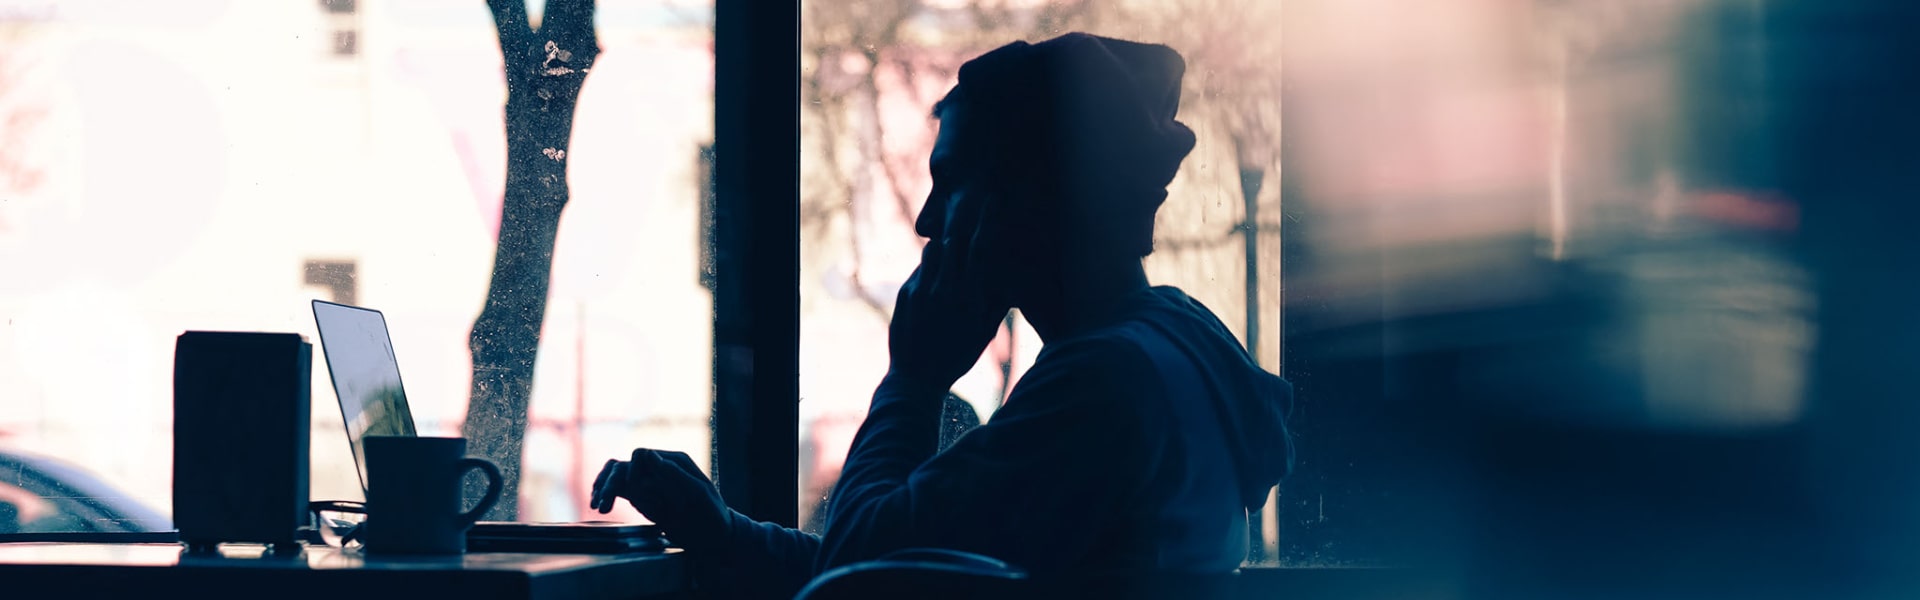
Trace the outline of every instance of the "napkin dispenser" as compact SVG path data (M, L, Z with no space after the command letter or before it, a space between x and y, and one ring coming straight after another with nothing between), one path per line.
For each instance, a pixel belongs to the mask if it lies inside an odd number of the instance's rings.
M271 544L278 550L297 550L296 533L307 518L312 345L300 334L190 331L177 337L174 365L173 519L189 551L214 551L219 543L244 542Z

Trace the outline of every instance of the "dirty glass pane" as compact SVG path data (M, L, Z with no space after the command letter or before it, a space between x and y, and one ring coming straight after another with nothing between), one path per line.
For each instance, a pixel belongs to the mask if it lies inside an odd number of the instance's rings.
M488 292L506 180L503 57L486 3L473 1L7 0L0 3L0 324L0 497L25 529L80 529L81 509L48 505L34 478L98 480L107 510L161 516L115 526L166 529L171 466L170 384L173 338L187 329L299 332L318 344L307 302L315 297L384 310L419 431L427 435L460 435L473 373L467 339ZM703 286L702 149L711 139L711 7L701 2L598 1L599 55L581 92L570 144L546 157L566 162L571 197L561 216L526 428L519 519L584 519L586 486L603 461L642 445L683 450L703 463L709 455L711 299ZM324 362L314 353L311 493L315 499L358 499L362 494ZM537 22L543 2L529 2Z

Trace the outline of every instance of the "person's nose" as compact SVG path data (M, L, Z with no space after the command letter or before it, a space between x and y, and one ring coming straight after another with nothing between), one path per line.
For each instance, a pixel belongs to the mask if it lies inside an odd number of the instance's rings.
M946 223L946 214L949 209L947 195L940 189L936 188L926 199L915 221L915 231L919 236L931 239L936 239L943 235Z

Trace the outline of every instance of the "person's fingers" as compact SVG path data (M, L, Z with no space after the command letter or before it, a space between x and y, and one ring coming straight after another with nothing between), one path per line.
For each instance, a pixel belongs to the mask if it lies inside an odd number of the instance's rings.
M631 474L634 466L630 463L622 463L615 466L614 471L609 478L609 494L607 494L600 509L603 514L612 511L621 497L631 497L640 493L643 488L639 488L633 485Z
M985 292L987 273L980 271L980 266L1000 263L992 258L992 254L1005 251L1010 238L1003 225L997 225L1013 221L1001 215L1006 211L1007 202L994 200L982 203L978 220L969 233L966 255L953 257L956 267L955 277L964 288L963 293L971 294L976 304L988 304ZM992 310L993 306L974 306L984 312Z
M596 510L603 502L608 491L607 480L613 469L614 465L608 464L599 472L591 489L589 507Z
M611 475L620 461L616 459L609 459L597 476L590 489L590 508L598 509L600 505L604 503L609 490L608 482Z
M894 310L895 318L900 318L901 311L910 309L912 301L923 284L927 267L923 264L917 267L902 284L897 292Z
M960 283L959 278L964 271L962 257L950 249L940 257L941 264L935 271L934 275L922 285L923 305L930 307L926 314L933 315L943 315L953 310L953 301L961 291L956 289Z
M954 251L951 237L943 234L942 238L928 241L923 247L920 262L911 280L914 284L912 289L916 297L924 297L929 293L937 291L940 283L946 275L949 262L948 258Z
M604 486L613 467L620 462L616 459L608 459L597 475L591 487L595 492Z
M593 508L602 514L606 514L612 510L617 499L626 488L625 484L626 474L630 467L627 463L616 461L607 467L606 480L595 497Z

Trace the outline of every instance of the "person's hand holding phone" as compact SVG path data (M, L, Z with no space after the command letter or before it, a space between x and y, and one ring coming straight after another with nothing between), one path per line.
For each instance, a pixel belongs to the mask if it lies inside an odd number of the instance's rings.
M971 369L997 334L1011 306L994 290L990 269L1000 265L985 257L998 247L991 232L984 199L955 196L939 239L930 240L923 249L921 263L902 286L897 297L889 329L890 359L889 379L903 379L944 392Z
M590 507L602 514L610 513L618 499L625 498L643 515L656 524L667 538L680 547L696 551L724 548L731 524L730 512L715 486L685 453L642 448L634 450L628 462L610 458L594 481Z

